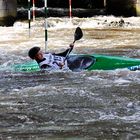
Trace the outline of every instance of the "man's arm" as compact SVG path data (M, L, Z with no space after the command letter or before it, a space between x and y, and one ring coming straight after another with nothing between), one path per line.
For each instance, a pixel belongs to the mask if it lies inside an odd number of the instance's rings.
M56 55L66 57L67 53L69 52L69 53L73 50L74 44L72 44L74 43L70 44L69 48L70 46L70 48L61 53L55 54Z

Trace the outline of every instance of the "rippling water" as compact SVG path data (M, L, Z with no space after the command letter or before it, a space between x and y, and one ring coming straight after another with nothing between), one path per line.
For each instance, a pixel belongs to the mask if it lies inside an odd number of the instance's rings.
M0 139L14 140L19 139L46 140L56 140L60 139L65 140L77 140L110 139L120 139L124 140L136 139L140 139L140 86L140 71L130 71L126 69L111 71L93 71L89 72L85 71L81 72L64 72L60 71L56 72L42 72L22 73L12 72L7 69L0 71ZM82 39L76 42L73 53L84 53L88 54L95 53L134 57L140 58L139 44L140 32L140 17L123 18L109 17L103 16L105 17L98 16L100 17L86 18L73 18L71 23L68 18L48 18L48 46L47 50L53 52L59 52L65 50L72 41L73 43L73 35L76 27L79 26L82 28L84 35ZM0 63L2 67L8 67L10 65L17 63L22 63L30 60L27 55L28 50L35 45L39 46L45 51L44 26L44 19L39 18L32 25L31 32L31 36L29 39L28 23L19 21L15 23L13 27L0 27L0 34L1 38L0 43L0 50L1 54L0 59ZM125 23L120 23L121 19L123 19Z

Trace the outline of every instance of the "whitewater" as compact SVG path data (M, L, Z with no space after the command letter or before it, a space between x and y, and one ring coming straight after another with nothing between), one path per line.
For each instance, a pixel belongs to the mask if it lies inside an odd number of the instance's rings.
M0 138L10 140L23 139L42 140L72 140L76 139L76 140L113 139L121 139L125 140L136 139L140 139L140 86L140 71L131 71L127 69L104 71L103 70L75 72L68 71L42 72L31 72L27 73L21 72L14 72L9 69L9 66L30 61L28 54L29 49L34 46L39 46L45 52L45 18L38 18L33 22L31 24L30 35L29 37L28 21L16 21L12 27L0 27L0 101ZM72 53L77 54L95 54L93 53L101 54L136 58L140 58L140 17L129 17L129 18L109 16L96 16L89 18L79 18L75 17L71 19L64 17L63 18L51 17L47 19L48 25L48 39L47 52L60 52L68 48L69 44L73 42L75 28L80 26L84 34L82 39L76 42Z

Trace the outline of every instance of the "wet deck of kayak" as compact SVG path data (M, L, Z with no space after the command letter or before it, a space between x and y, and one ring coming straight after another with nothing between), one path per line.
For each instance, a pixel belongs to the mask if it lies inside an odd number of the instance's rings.
M1 71L0 75L0 137L3 139L15 139L50 140L68 140L103 139L140 139L139 129L140 131L140 92L139 94L140 75L140 71L129 71L127 68L122 70L108 71L99 71L67 72L58 71L56 72L37 72L21 73L6 71ZM58 52L65 49L73 40L73 34L76 26L81 26L84 33L83 38L79 41L77 41L73 53L95 53L113 55L126 56L139 58L139 42L140 34L139 18L128 18L124 19L127 24L122 27L116 27L116 25L109 26L111 20L116 21L120 20L119 18L111 17L97 17L93 18L81 19L75 18L73 21L74 25L67 25L66 20L68 19L50 18L49 23L51 27L48 31L48 36L49 38L47 51L51 51ZM0 27L0 34L1 38L0 45L0 49L1 53L0 60L1 65L6 66L16 63L20 63L30 60L27 56L28 49L34 45L41 46L44 50L44 33L43 22L40 18L36 23L32 25L31 38L28 37L28 27L26 23L18 22L12 28ZM40 32L40 34L35 34L36 32ZM4 34L8 31L8 35ZM131 23L128 25L128 21Z

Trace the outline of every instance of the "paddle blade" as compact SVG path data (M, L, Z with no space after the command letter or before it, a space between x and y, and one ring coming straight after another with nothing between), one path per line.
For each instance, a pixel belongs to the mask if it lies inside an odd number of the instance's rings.
M83 33L80 27L77 27L75 31L74 38L74 42L77 40L81 39L83 35Z

